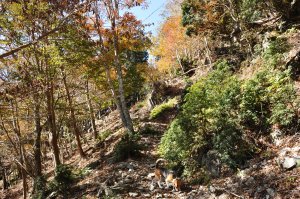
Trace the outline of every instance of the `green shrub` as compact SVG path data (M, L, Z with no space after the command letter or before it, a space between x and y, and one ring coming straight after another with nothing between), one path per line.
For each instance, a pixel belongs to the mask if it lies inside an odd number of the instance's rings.
M246 160L252 157L258 150L253 143L249 143L244 134L246 130L269 133L269 128L275 124L280 125L281 128L287 128L292 125L296 118L294 109L296 97L294 88L290 78L290 74L289 70L283 71L269 67L259 72L252 78L243 82L233 75L229 65L225 61L216 63L213 71L190 87L184 99L181 111L165 133L162 138L159 147L159 154L171 162L182 162L186 168L185 175L191 175L198 170L204 155L210 150L216 150L218 153L222 162L232 168L236 168L244 164Z
M35 178L34 185L34 193L32 197L34 199L41 199L45 198L46 190L45 186L46 184L46 180L44 176L40 176L42 177Z
M172 109L178 104L178 100L175 98L171 98L173 99L169 99L166 103L163 103L154 107L151 112L150 115L150 119L154 119L161 115L164 111Z
M263 54L263 57L265 61L265 65L268 67L274 67L279 68L283 63L283 57L284 53L288 51L290 47L287 42L286 39L287 38L276 38L271 41L268 47Z
M143 148L142 145L141 145L138 143L139 137L138 135L132 135L132 136L127 133L126 133L115 147L113 154L113 161L116 162L122 161L127 159L140 156L140 152Z
M72 169L69 165L61 164L57 166L55 170L55 174L56 174L52 182L50 182L49 189L52 191L65 192L69 187L75 180L75 176L72 171Z
M221 154L223 162L227 163L231 165L235 165L243 160L236 160L236 157L245 158L239 154L232 152L243 148L246 146L242 140L242 136L238 113L241 93L241 82L230 72L230 68L226 62L220 62L215 66L215 70L206 77L202 79L189 88L189 93L186 95L182 111L177 118L172 123L170 127L163 137L159 149L161 155L167 159L174 161L184 160L187 166L191 159L189 158L199 159L199 155L204 154L206 150L215 149ZM194 169L190 167L189 169Z
M296 97L294 86L290 78L290 70L281 71L277 69L272 69L268 68L261 71L256 74L253 78L248 80L243 84L242 88L243 90L242 101L240 105L241 109L241 117L243 125L248 128L253 129L262 130L266 131L270 126L274 124L278 124L282 126L286 126L291 125L295 117L295 112L291 105L295 103Z

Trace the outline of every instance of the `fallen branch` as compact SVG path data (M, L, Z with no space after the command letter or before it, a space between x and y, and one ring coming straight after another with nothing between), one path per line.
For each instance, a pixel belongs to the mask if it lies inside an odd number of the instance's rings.
M243 198L244 199L244 197L236 194L225 189L226 188L215 187L217 190L224 191L227 193L232 195L238 198Z

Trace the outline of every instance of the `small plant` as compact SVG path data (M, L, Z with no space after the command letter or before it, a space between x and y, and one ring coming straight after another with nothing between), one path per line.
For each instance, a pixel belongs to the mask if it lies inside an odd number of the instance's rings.
M135 134L136 135L129 135L127 132L120 141L115 147L113 155L113 161L116 162L122 161L127 159L131 157L136 157L140 156L140 152L143 148L138 142L139 136Z
M156 106L153 108L150 114L150 119L154 119L160 116L164 111L169 110L175 108L178 103L178 100L175 98L171 98L173 99L170 99L166 102Z
M32 197L34 199L41 199L45 198L46 191L45 187L46 183L45 177L43 176L42 176L35 179L34 186L34 193Z
M147 104L146 100L145 100L138 102L136 105L137 108L140 109L146 106Z
M76 177L75 176L72 171L72 168L68 165L62 164L56 167L55 171L56 174L52 182L50 182L49 189L52 191L65 192L74 181Z
M263 54L263 57L265 61L266 66L270 67L279 68L279 66L283 64L282 62L283 60L283 54L289 50L290 46L289 46L287 41L286 38L277 38L271 41L268 47Z
M83 178L91 173L92 170L90 169L92 168L86 167L85 168L76 170L74 173L74 176L76 176L76 178Z
M111 131L104 131L100 133L99 132L97 139L98 143L102 143L106 138L112 134Z

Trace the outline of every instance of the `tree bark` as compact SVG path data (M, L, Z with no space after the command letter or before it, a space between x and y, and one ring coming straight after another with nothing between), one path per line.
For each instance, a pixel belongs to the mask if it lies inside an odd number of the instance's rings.
M3 190L4 190L8 189L8 185L6 175L6 170L3 166L2 170L2 174L3 186Z
M66 74L63 67L61 67L62 77L63 77L63 81L65 88L67 96L67 98L69 105L70 110L71 124L73 128L73 131L75 135L77 144L78 151L80 155L80 157L84 158L85 156L85 154L82 148L82 146L80 138L80 133L77 125L74 108L73 106L73 102L70 93L69 88L67 83Z
M123 111L120 99L114 87L111 76L110 75L110 70L108 66L106 65L105 64L105 69L107 81L111 91L112 95L113 98L120 116L123 126L126 127L127 125L127 124L124 112ZM101 26L99 25L101 21L100 18L98 11L98 5L96 0L95 5L95 9L94 11L95 15L97 32L99 37L100 49L102 53L105 53L106 50L103 42L102 35L101 30L100 32ZM109 5L105 4L107 7L107 11L109 15L111 5L111 1Z
M90 120L92 125L92 129L94 138L95 141L97 138L98 134L96 126L95 121L94 109L93 109L90 97L89 84L88 78L86 81L86 93L87 103L89 111Z
M130 133L134 133L134 130L132 120L126 103L125 96L123 80L123 77L121 64L119 58L119 42L116 27L116 20L119 16L119 14L118 1L114 0L113 1L114 5L112 5L108 6L113 10L110 10L111 16L110 15L111 26L113 34L114 57L114 65L117 72L118 86L119 95L120 101L120 105L121 105L120 109L123 113L126 122L126 126L125 126L129 132Z
M26 164L25 150L22 142L20 129L18 117L18 106L16 98L15 100L14 98L15 106L12 99L10 102L10 104L13 111L12 120L13 129L16 135L18 141L19 151L19 155L21 170L22 181L23 189L23 198L25 199L27 198L27 194L28 188L26 177L27 179L26 170L27 169L25 169L28 164Z
M61 164L59 154L60 154L58 145L58 141L56 125L56 121L54 107L53 80L48 76L51 74L48 74L47 81L47 88L46 92L47 104L48 124L50 128L51 136L50 143L52 147L53 151L55 167L59 166Z
M34 112L35 132L35 136L33 149L34 151L34 159L35 163L34 170L35 168L34 183L34 187L33 193L40 192L40 191L43 192L45 187L42 174L42 169L41 150L41 135L42 129L41 125L40 106L39 96L36 94L33 95L34 107Z
M2 159L0 156L0 163L1 175L3 183L3 190L5 190L9 187L8 186L6 175L6 169L4 164L3 166Z

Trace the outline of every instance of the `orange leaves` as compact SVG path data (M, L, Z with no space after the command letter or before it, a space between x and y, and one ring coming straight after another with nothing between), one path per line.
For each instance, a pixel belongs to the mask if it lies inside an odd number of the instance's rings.
M158 37L157 43L155 47L152 52L152 54L160 58L157 63L157 68L162 72L166 72L170 70L172 68L177 66L178 65L176 61L176 52L180 51L184 48L185 40L186 42L185 30L181 25L181 16L175 16L168 18L162 26Z
M125 2L124 2L126 6L130 7L139 6L146 1L144 0L125 0Z
M120 44L120 48L123 48L133 50L137 50L144 47L142 45L147 43L143 41L145 37L143 30L143 26L141 22L142 21L137 20L135 16L132 14L128 12L126 12L121 19L118 25L118 29Z

